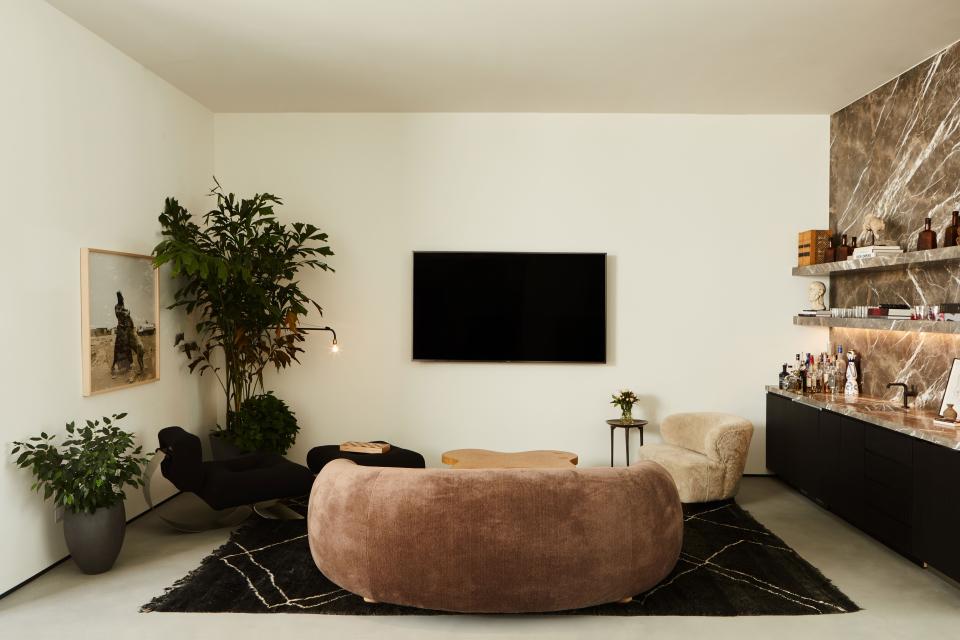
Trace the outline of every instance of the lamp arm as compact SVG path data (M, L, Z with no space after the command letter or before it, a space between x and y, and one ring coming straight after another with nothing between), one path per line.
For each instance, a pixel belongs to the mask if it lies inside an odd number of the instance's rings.
M305 332L310 331L329 331L332 335L332 350L336 353L338 350L338 341L336 331L332 327L328 326L321 327L299 327L298 329Z

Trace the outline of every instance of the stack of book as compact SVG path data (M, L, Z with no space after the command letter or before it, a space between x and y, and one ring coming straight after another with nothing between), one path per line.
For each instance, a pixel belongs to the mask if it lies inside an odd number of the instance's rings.
M881 305L878 307L872 307L868 308L868 317L887 317L893 319L911 319L913 314L913 310L909 308L900 308L899 305Z
M856 259L903 254L903 249L896 245L876 245L874 246L858 247L854 249L852 257Z

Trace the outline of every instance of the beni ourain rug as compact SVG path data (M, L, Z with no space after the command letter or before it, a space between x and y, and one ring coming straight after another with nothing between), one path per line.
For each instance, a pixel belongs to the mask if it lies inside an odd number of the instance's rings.
M637 595L630 604L611 603L559 614L628 616L659 615L711 616L836 614L858 611L858 607L818 570L731 500L726 502L684 506L684 539L680 558L672 573L653 589ZM445 613L380 603L371 605L326 579L317 569L309 553L305 520L282 521L253 518L232 533L227 542L202 561L201 565L140 609L145 612L309 613L351 615L436 615ZM304 511L304 503L294 501L290 506Z

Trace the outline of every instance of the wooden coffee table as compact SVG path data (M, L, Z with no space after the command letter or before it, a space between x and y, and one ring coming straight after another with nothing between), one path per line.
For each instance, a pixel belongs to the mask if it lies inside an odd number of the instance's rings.
M441 461L455 469L519 468L558 469L567 469L574 468L578 462L577 454L565 451L547 450L542 450L518 452L503 452L481 449L457 449L443 453Z

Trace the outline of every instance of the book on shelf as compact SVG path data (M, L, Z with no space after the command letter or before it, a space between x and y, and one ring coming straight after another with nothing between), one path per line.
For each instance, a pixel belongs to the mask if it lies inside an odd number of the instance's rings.
M872 257L901 254L904 252L902 248L895 246L878 246L858 247L854 249L853 258Z

